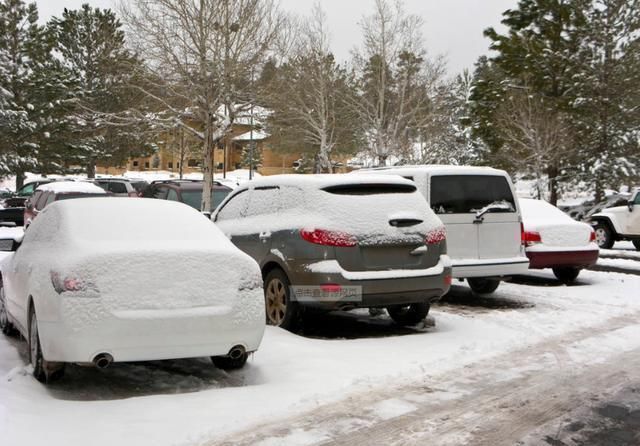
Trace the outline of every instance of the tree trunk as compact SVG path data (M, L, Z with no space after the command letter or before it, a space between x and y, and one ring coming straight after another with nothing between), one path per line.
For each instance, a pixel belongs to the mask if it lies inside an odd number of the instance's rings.
M549 194L550 192L549 203L555 206L557 205L558 197L557 176L558 178L558 167L555 165L550 165L547 170L548 174L549 184Z
M214 150L212 138L212 128L211 117L208 116L205 125L205 138L203 144L204 157L203 164L203 177L204 181L203 188L201 210L203 212L212 212L212 202L213 180L214 154Z
M25 174L23 170L18 170L16 173L16 190L20 189L24 184L25 178Z
M90 179L94 179L96 174L96 170L94 160L90 159L86 166L87 176Z

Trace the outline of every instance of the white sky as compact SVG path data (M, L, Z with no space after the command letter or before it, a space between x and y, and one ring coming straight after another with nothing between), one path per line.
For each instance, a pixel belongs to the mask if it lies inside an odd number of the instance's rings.
M404 0L406 11L420 15L426 22L424 34L428 51L432 54L446 54L449 62L449 69L452 74L460 72L465 68L471 68L479 56L488 52L488 41L482 36L482 31L489 26L499 26L502 12L517 5L517 0ZM373 0L321 0L322 7L327 13L329 26L332 34L332 46L335 54L339 60L347 59L352 48L360 43L360 32L358 23L363 15L371 13ZM35 0L39 8L41 19L46 20L52 15L60 15L65 7L71 9L78 8L83 3L101 7L113 7L113 0ZM305 15L310 13L314 0L280 0L282 7L286 10Z

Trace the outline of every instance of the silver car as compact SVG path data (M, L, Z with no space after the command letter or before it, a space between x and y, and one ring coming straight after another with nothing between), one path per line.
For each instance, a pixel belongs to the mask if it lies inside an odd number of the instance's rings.
M267 323L287 328L295 327L304 306L322 309L386 308L396 323L413 326L427 315L431 304L447 292L451 282L451 264L447 255L444 226L411 181L398 177L387 176L317 175L281 175L262 178L243 185L230 194L212 215L212 219L236 246L254 258L261 268L264 277Z

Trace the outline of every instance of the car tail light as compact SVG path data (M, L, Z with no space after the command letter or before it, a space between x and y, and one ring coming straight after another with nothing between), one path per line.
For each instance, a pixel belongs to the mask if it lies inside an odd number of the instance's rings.
M541 236L539 232L531 231L523 231L523 242L524 246L530 246L542 242Z
M444 279L444 284L449 286L452 285L452 276L450 275L446 275Z
M302 238L311 243L328 246L345 247L352 247L357 245L357 241L355 237L346 233L338 231L332 231L320 229L302 229L300 232Z
M97 292L97 288L91 281L70 275L68 276L63 276L57 272L51 271L51 279L54 289L58 294L62 294L64 292Z
M594 230L591 230L589 240L589 242L595 242L596 240L596 235Z
M434 229L428 232L425 239L425 243L428 245L438 244L446 239L446 230L444 226L439 227Z

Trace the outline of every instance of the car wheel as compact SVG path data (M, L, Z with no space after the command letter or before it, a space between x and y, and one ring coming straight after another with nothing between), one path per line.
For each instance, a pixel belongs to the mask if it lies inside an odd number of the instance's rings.
M6 299L3 285L0 285L0 330L4 335L10 336L15 334L15 329L9 320L8 315L8 311L6 305Z
M244 352L239 358L232 358L228 356L216 356L210 357L215 367L225 370L230 370L239 369L243 367L246 363L248 358L248 353Z
M406 326L410 326L415 325L424 320L428 314L430 309L430 304L425 302L426 303L418 303L407 305L398 305L387 307L387 312L396 324Z
M299 304L291 300L289 279L283 271L279 269L274 269L268 273L264 283L265 297L266 321L269 325L278 326L287 329L293 328L299 319Z
M472 291L478 294L489 294L494 292L498 287L500 283L500 279L478 278L468 278L467 281Z
M30 313L29 336L28 342L29 348L30 361L33 367L33 376L39 381L43 383L47 383L61 378L64 374L64 363L52 363L44 359L40 342L37 319L35 311L32 309Z
M634 246L636 249L636 250L640 251L640 240L633 240L632 242Z
M557 279L562 282L566 284L570 284L576 280L581 270L580 268L562 267L564 268L553 268L553 272Z
M596 242L600 249L611 249L615 243L611 229L605 224L600 223L595 226L594 230L595 234Z

